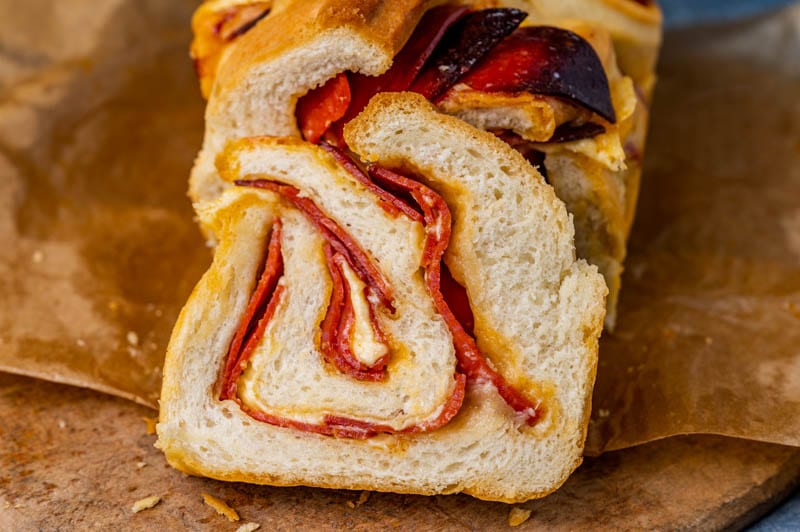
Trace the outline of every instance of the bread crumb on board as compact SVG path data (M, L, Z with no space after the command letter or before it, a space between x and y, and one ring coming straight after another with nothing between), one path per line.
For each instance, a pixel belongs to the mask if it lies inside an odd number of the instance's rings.
M142 418L146 425L146 433L149 435L156 435L156 428L157 418L143 417Z
M517 507L513 507L510 511L508 517L508 524L513 527L519 526L527 521L530 517L532 512L531 510Z
M135 501L132 507L132 512L137 513L152 508L161 502L161 496L154 495Z
M262 526L258 523L253 522L249 522L243 524L237 528L236 532L253 532L258 529Z
M236 511L223 501L207 493L203 493L202 496L205 503L213 508L221 515L225 516L230 521L239 521L240 517Z
M369 500L371 492L369 491L362 491L359 496L359 498L355 501L350 500L346 501L346 505L350 508L354 509L363 505Z
M137 346L139 342L139 338L137 333L136 332L131 330L127 332L126 337L127 342L132 346Z
M362 491L358 499L355 503L357 507L362 505L366 503L369 499L371 492L367 491Z

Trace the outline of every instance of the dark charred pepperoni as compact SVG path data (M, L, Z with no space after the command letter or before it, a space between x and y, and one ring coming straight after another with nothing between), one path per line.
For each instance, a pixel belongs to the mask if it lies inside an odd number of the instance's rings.
M226 25L229 28L234 27L226 31L220 27L220 33L223 38L228 41L232 41L250 30L261 20L269 14L270 10L264 3L259 3L242 6L238 9L234 22L228 21Z
M410 87L411 91L417 92L434 102L492 50L495 46L515 30L527 15L524 11L511 8L492 8L469 13L458 20L446 33L441 42L432 55L428 63Z
M610 95L608 80L599 57L588 42L576 34L564 29L547 26L532 26L518 29L492 49L477 66L468 72L461 81L475 90L486 92L528 92L564 98L587 108L613 123L617 120Z
M492 131L495 135L517 151L533 166L534 166L547 182L548 176L545 164L545 153L538 150L534 144L514 133L506 130Z
M547 143L556 143L572 141L587 138L591 138L605 132L605 128L603 125L590 122L581 124L565 123L557 127L552 136Z

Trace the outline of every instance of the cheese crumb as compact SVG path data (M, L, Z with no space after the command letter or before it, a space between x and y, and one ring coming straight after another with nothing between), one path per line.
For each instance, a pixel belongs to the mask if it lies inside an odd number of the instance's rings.
M220 515L224 515L229 521L239 521L240 518L237 512L223 501L207 493L203 493L202 496L205 503L215 509Z
M136 465L137 468L140 469L141 469L147 466L148 464L145 462L137 462Z
M137 513L152 508L161 502L161 496L154 495L136 501L132 507L132 512Z
M258 529L262 526L258 523L250 522L243 524L237 528L236 532L253 532Z
M156 427L157 419L148 417L141 417L146 424L146 433L149 435L156 435Z
M532 512L531 510L517 507L513 507L510 511L508 517L508 524L513 527L519 526L527 521L530 517Z

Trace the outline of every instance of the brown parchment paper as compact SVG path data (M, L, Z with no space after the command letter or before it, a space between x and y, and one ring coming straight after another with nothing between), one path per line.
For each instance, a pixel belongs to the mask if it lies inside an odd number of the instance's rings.
M93 388L155 406L163 354L177 312L210 261L185 196L189 168L201 141L203 107L188 55L189 21L195 2L175 0L0 0L0 147L0 369ZM800 5L775 15L723 28L705 28L667 36L656 95L643 186L624 279L618 330L603 337L587 452L595 454L681 433L713 433L800 446Z

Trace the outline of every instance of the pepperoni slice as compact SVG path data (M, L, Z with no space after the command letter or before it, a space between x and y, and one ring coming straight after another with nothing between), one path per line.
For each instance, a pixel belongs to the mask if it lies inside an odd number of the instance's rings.
M352 330L354 326L355 316L349 285L344 278L343 264L346 260L343 255L334 251L330 244L326 244L325 249L326 260L333 287L330 302L324 319L321 325L320 349L326 360L342 372L359 380L379 381L385 377L385 368L389 358L388 352L369 366L361 362L354 354L352 348ZM388 345L378 322L373 303L368 298L370 325L379 344Z
M349 82L345 73L341 73L330 79L322 86L312 90L298 100L296 108L296 114L298 125L305 140L315 144L319 141L332 123L340 119L345 113L350 105L351 95Z
M418 222L422 223L423 219L422 214L416 210L407 202L376 185L369 178L353 160L340 149L324 141L320 146L329 153L334 156L339 164L343 167L361 183L379 198L379 205L389 214L396 216L401 213Z
M262 337L265 329L276 308L283 290L283 286L277 286L278 281L283 274L283 264L280 241L282 226L281 220L277 219L273 225L268 246L265 266L254 292L246 308L241 321L235 333L230 346L223 373L220 400L230 399L236 397L237 382L255 348ZM261 317L255 321L260 309Z
M473 335L474 325L474 317L469 302L468 296L465 288L454 279L444 262L441 262L440 289L444 299L458 321L468 334Z
M419 73L450 27L468 12L469 8L462 6L445 5L433 8L425 13L407 43L395 57L391 67L385 73L378 76L368 76L357 73L348 73L351 91L351 103L344 116L333 124L327 137L332 143L341 148L346 147L342 135L343 126L364 109L371 98L379 92L398 92L407 90Z

